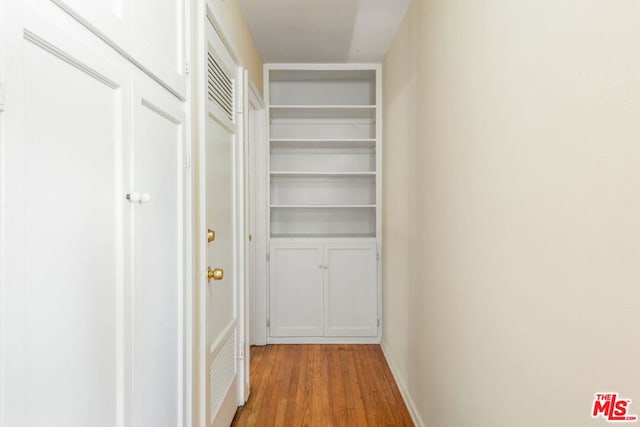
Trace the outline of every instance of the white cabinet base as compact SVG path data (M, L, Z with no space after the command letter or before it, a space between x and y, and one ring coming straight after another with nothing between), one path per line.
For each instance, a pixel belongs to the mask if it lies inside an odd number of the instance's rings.
M339 242L328 239L285 239L284 241L272 243L270 247L270 277L269 343L374 343L379 341L377 266L377 246L375 241L355 243L346 239Z
M270 254L271 259L270 268L270 335L282 337L318 337L323 335L322 311L323 281L321 272L322 258L322 244L297 243L272 244Z

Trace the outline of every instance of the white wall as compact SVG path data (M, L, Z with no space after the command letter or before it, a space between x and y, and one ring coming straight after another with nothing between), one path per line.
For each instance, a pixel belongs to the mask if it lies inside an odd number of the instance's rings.
M414 0L385 62L385 180L384 253L385 350L426 426L574 426L605 425L590 417L593 393L614 390L633 400L631 413L640 414L640 340L636 337L640 326L640 52L640 1L550 0L499 1Z

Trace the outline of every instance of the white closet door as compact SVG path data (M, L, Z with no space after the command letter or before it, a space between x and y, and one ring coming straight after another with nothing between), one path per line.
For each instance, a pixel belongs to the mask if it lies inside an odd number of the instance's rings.
M106 38L112 42L118 44L123 50L130 50L131 46L131 42L128 36L128 24L127 20L129 15L128 11L130 2L125 0L50 0L71 15L89 25L95 30L100 32Z
M324 256L327 267L325 271L325 324L324 332L325 336L342 337L376 336L377 332L377 278L376 243L324 244Z
M55 16L40 18L37 10L29 9L21 1L6 1L4 31L6 51L6 110L1 113L6 133L2 142L3 199L2 218L2 263L3 273L0 314L4 333L0 347L2 406L0 424L5 426L98 427L124 426L126 338L124 331L125 291L129 285L126 270L127 249L123 243L124 209L123 175L127 162L124 147L128 146L129 89L127 75L117 55L109 59L94 54L98 40L76 39L72 28L57 28Z
M323 271L324 270L322 244L290 243L272 243L270 251L270 336L277 337L318 337L323 335L322 307Z
M133 179L129 192L141 200L129 202L128 211L133 217L133 314L132 425L138 427L174 427L182 425L183 407L183 367L184 329L182 309L185 295L184 264L184 239L182 210L184 206L183 177L184 116L181 102L141 73L134 82L133 113L134 138L133 143Z
M187 75L185 71L185 50L189 44L185 39L185 19L186 9L184 0L136 0L130 2L131 12L129 23L131 32L132 46L131 53L142 65L185 98L187 96L186 89Z
M2 158L1 260L0 317L0 425L68 427L184 426L184 326L183 143L183 104L117 54L106 55L101 39L88 37L79 24L72 26L62 10L33 10L26 1L7 0L5 20L2 25L6 57L2 58L6 88L5 111L0 113L4 134L0 133Z
M186 43L185 36L185 0L50 0L62 9L95 32L108 43L112 44L182 96L186 98L186 77L184 65ZM45 0L25 0L36 4L45 2Z

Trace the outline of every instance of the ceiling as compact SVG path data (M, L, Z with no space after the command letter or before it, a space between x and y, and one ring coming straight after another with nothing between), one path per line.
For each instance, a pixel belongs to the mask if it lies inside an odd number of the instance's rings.
M258 48L265 62L381 62L390 44L411 0L240 0Z

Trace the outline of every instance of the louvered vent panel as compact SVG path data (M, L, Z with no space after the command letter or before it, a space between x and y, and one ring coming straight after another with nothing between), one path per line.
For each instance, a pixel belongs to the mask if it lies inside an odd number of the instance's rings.
M211 422L212 422L220 408L236 374L236 366L234 362L235 332L230 335L210 367L209 374L210 400Z
M234 81L224 70L220 65L216 58L208 51L207 56L208 84L207 90L209 100L216 103L225 113L228 119L233 122L233 101Z

